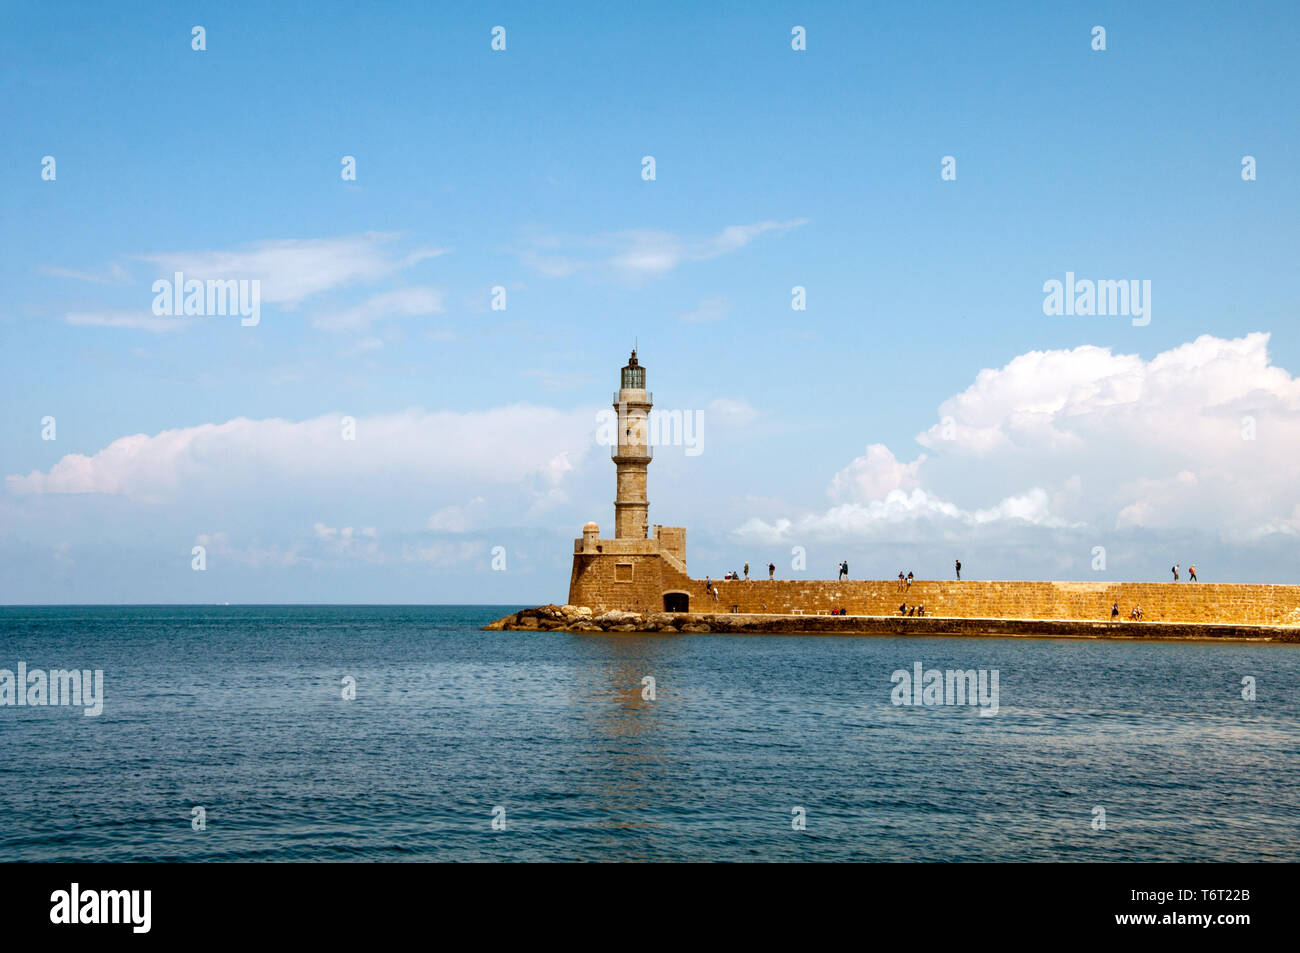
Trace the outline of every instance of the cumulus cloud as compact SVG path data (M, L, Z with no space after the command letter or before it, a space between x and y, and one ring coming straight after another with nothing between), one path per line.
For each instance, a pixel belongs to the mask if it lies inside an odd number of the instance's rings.
M353 487L400 482L429 485L461 484L530 487L539 498L554 489L574 467L573 460L595 445L592 410L562 411L530 405L514 405L491 410L470 412L412 411L356 419L354 439L343 439L342 415L327 415L304 421L239 418L224 422L121 437L94 454L67 454L47 471L5 477L9 491L20 494L110 494L153 502L200 496L215 491L254 491L267 486L293 487L296 494L337 486Z
M917 472L925 459L924 454L909 464L901 464L884 444L873 444L867 447L865 455L859 457L832 478L830 490L832 498L844 500L877 500L896 490L909 490L919 486Z
M1300 382L1268 360L1268 334L1256 333L1232 341L1206 335L1147 359L1094 346L1024 353L1001 368L981 370L970 387L939 405L939 422L916 436L927 452L901 463L885 445L874 444L831 478L827 493L836 504L825 512L747 522L736 531L739 537L775 541L796 537L843 538L924 525L924 532L940 533L996 523L1023 527L1160 532L1204 529L1232 542L1300 530L1295 495L1300 473Z
M895 489L879 499L841 504L821 513L807 515L797 520L781 519L769 522L753 517L735 531L740 539L772 544L793 540L834 540L889 535L898 536L900 530L908 530L905 534L917 540L956 529L966 530L999 522L1018 521L1026 525L1057 528L1068 525L1050 512L1048 494L1042 488L1034 487L1022 494L1009 496L988 507L965 509L917 488L909 492Z

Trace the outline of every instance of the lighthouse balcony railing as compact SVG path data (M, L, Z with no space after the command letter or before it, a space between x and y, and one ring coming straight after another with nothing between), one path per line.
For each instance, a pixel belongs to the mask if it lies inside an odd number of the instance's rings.
M650 460L653 456L653 446L647 445L623 445L611 445L611 458L616 459L622 457L626 458Z
M653 394L649 391L645 391L645 398L644 402L648 404L653 404ZM620 395L622 391L615 391L613 394L613 404L619 404L621 401Z

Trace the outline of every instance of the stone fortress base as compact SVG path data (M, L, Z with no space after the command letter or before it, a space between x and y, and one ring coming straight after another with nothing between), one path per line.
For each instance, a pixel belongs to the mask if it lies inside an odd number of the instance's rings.
M1143 619L1133 625L1157 622L1300 626L1300 585L1184 583L987 581L918 581L901 590L896 580L785 580L713 581L716 599L706 591L705 581L692 579L666 559L575 556L568 601L571 605L588 607L598 614L611 609L644 613L675 611L769 615L828 615L839 608L852 616L899 616L898 607L924 605L927 617L974 619L1009 619L1110 621L1113 603L1119 603L1121 620L1126 621L1133 606L1141 606Z

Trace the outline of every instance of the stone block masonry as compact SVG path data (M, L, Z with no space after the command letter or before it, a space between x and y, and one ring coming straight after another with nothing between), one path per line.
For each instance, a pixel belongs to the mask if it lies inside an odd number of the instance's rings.
M785 615L820 615L839 609L856 616L897 616L900 603L925 606L927 616L952 618L1110 621L1112 604L1118 602L1122 621L1137 604L1148 622L1300 626L1300 586L1278 585L1191 583L982 581L919 581L901 591L896 580L817 581L786 580L714 581L716 600L706 592L704 580L691 579L662 560L651 558L632 566L630 581L618 582L613 567L600 558L574 570L568 602L601 611L612 609L645 612L684 608L679 604L665 606L665 593L687 593L689 611Z

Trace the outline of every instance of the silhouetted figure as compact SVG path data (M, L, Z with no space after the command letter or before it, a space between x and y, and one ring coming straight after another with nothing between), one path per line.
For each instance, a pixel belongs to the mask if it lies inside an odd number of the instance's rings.
M956 579L960 582L961 563L959 559L955 560L955 565Z

